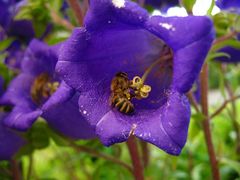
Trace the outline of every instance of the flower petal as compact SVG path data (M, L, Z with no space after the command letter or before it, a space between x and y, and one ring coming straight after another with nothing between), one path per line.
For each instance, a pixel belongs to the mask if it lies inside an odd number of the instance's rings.
M34 39L35 40L32 40L27 49L22 63L22 71L25 73L31 74L36 77L38 75L42 73L47 73L50 75L52 75L54 73L55 67L57 60L58 57L57 56L56 51L53 50L55 46L53 48L38 40ZM58 49L61 47L57 46L55 47Z
M181 17L167 17L152 16L146 24L146 28L164 41L173 49L174 53L173 87L182 93L187 93L196 79L200 71L201 67L210 48L214 37L214 33L212 23L210 19L206 17L195 16Z
M35 109L35 107L31 107L26 105L21 105L23 106L15 106L11 112L4 120L4 124L8 127L21 131L25 131L32 126L32 125L42 113L42 111L38 109Z
M105 146L109 146L113 144L123 142L127 140L130 134L132 127L130 123L124 119L122 119L120 114L119 113L115 113L112 111L107 112L98 123L96 126L96 132L99 137L101 141Z
M240 49L236 49L232 47L226 46L228 47L225 47L219 50L219 52L225 53L231 56L229 57L231 58L227 57L220 57L216 59L216 61L228 63L239 63L240 61Z
M77 139L81 138L82 139L87 139L95 137L95 134L93 129L84 118L79 111L78 105L78 101L79 95L75 93L75 91L64 83L63 81L58 89L43 106L43 113L42 117L45 118L49 125L59 132L65 135L66 136Z
M0 161L3 160L10 160L14 154L18 151L21 146L24 145L25 141L13 131L9 129L2 124L2 120L6 117L6 114L0 113Z
M34 80L34 77L28 74L22 73L24 74L21 74L14 79L13 79L9 85L7 90L3 95L0 100L0 103L3 104L13 105L20 104L33 104L30 93L31 89L31 85Z
M109 85L111 80L117 72L127 72L131 78L137 75L142 75L147 66L159 57L164 43L148 32L142 29L131 27L127 25L116 24L118 23L112 25L107 28L103 29L99 32L86 32L86 29L82 28L78 28L74 30L72 35L64 45L63 45L56 68L58 73L62 76L64 81L72 87L80 91L84 91L84 89L91 88L94 82L99 82L108 77Z
M142 117L142 121L139 122L135 131L134 130L134 135L142 139L155 145L168 153L175 155L180 154L181 150L185 144L187 138L188 126L190 118L190 108L189 103L185 95L180 94L177 92L169 92L169 98L165 105L154 112L151 112L151 114L146 114L146 117ZM134 117L137 119L139 117Z

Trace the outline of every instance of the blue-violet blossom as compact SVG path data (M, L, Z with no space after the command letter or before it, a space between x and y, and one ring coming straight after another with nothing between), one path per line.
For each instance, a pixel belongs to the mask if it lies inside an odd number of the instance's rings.
M46 119L49 125L64 135L73 138L90 138L94 137L94 133L92 129L84 119L78 110L78 93L77 93L66 85L55 73L55 67L57 60L58 51L61 44L58 44L53 46L49 46L38 40L33 40L27 49L22 62L21 72L9 85L8 89L1 99L1 104L7 104L15 106L7 118L3 119L6 126L16 129L24 131L30 128L37 118L41 116Z
M6 56L5 62L8 66L9 67L13 69L19 69L23 55L25 46L34 36L35 35L32 24L29 20L14 20L14 18L18 11L20 7L24 5L27 2L23 1L19 1L11 0L6 1L0 0L0 40L3 40L8 37L12 37L15 39L10 45L3 53L7 53L7 58Z
M96 128L96 132L103 144L107 146L117 143L126 141L130 135L134 135L143 140L153 144L170 154L179 155L186 141L190 116L190 108L188 100L185 95L190 89L198 76L203 63L214 38L213 26L211 20L207 17L197 17L193 16L183 17L172 17L150 16L147 11L140 7L136 3L125 0L91 0L88 12L85 18L83 27L75 28L71 36L64 44L61 49L56 69L62 76L65 82L80 93L79 102L79 108L85 118ZM110 105L111 97L111 83L116 74L120 72L126 73L129 79L146 74L147 69L157 62L150 72L146 80L146 85L152 86L148 97L140 100L134 98L130 100L134 107L134 112L131 114L125 114L119 111L117 108ZM163 57L166 48L168 53L173 52L172 58L163 60L159 57Z

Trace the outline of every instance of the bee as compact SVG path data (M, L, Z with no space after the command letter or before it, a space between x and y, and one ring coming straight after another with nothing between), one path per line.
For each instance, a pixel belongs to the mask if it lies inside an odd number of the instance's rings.
M121 112L125 114L131 114L134 110L134 105L129 101L133 98L132 97L130 90L130 87L131 83L129 79L127 74L123 72L118 72L112 80L111 85L111 93L110 102L112 106L116 108Z

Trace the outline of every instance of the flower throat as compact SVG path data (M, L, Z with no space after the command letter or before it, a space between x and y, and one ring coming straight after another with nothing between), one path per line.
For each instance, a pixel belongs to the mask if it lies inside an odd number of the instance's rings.
M38 105L42 103L48 98L57 90L59 86L59 82L51 82L51 80L50 76L46 73L42 73L37 77L32 85L31 90L31 96L33 101L38 104Z
M145 84L145 82L148 76L154 67L161 62L164 62L168 60L172 59L173 55L171 50L166 54L162 55L160 58L155 61L147 68L142 77L136 76L131 80L129 78L126 72L118 72L112 80L111 85L111 93L110 102L111 106L112 106L122 113L126 114L130 114L134 112L134 104L130 101L134 98L138 100L144 99L148 97L150 92L151 92L151 86Z

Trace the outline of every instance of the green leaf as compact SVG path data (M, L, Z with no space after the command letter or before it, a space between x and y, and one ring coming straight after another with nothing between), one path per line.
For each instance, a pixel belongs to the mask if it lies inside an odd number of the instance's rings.
M59 146L68 146L69 143L67 141L67 139L66 139L60 135L53 131L49 128L47 128L47 132L49 136L50 137L51 137L54 142Z
M238 32L240 32L240 16L237 16L235 22L234 29Z
M204 120L205 117L204 116L202 113L196 113L192 115L192 118L197 121L201 121Z
M9 47L14 40L14 38L8 38L4 40L1 40L0 43L0 51L4 51L5 49Z
M29 143L31 144L34 149L41 149L46 148L49 144L50 143L48 134L47 127L46 123L42 121L35 122L31 129L27 132L26 138L27 138Z
M231 167L240 175L240 167L239 169L240 165L240 162L232 160L225 158L221 158L220 160L220 164L221 163L225 164Z
M217 58L224 57L230 58L231 56L229 54L221 52L216 52L214 53L210 53L207 58L209 60L213 60Z

